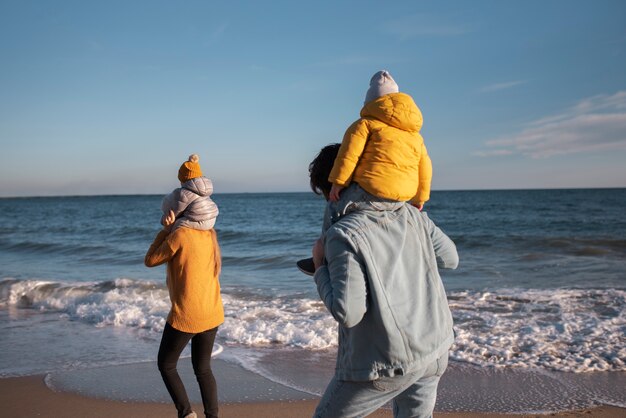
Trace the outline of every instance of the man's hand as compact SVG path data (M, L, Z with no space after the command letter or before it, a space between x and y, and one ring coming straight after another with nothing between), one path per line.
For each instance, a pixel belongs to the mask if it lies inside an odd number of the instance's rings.
M324 245L323 238L320 237L315 243L312 250L312 256L314 265L316 270L323 265L324 255L325 257L324 250Z
M334 184L333 183L329 196L329 200L333 202L337 202L339 199L339 195L340 193L344 188L345 187Z

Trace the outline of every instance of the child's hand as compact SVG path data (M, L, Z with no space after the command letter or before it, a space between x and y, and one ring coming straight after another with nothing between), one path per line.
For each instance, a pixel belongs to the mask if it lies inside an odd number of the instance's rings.
M415 207L421 212L424 206L424 202L418 202L416 203L412 202L411 205Z
M168 214L163 216L161 220L162 225L167 229L174 223L176 219L174 213L171 209Z
M339 195L340 193L344 188L345 187L334 184L333 183L329 196L329 200L333 202L337 202L339 199Z

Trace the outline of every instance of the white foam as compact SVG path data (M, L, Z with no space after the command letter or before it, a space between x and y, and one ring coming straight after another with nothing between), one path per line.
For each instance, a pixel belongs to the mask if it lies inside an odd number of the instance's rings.
M310 349L323 349L336 345L336 323L326 310L322 303L317 300L304 299L244 300L228 295L223 295L226 319L224 324L220 329L220 336L230 343L254 346L282 345Z
M43 312L58 311L62 317L81 320L99 327L106 326L127 326L159 331L163 329L169 308L169 302L167 290L157 283L127 279L118 279L112 282L90 283L65 283L30 280L13 282L7 286L7 281L0 282L3 298L0 303L25 308L36 309Z
M625 310L626 292L612 289L602 290L534 290L508 289L495 292L458 292L450 295L450 305L455 318L456 341L452 350L452 358L482 366L538 368L572 372L607 371L626 370L626 340L623 333L626 328L626 314Z
M215 343L212 350L211 357L215 357L222 353L224 350L222 345Z
M456 339L451 352L452 359L482 366L532 368L574 372L607 371L626 371L626 292L622 290L579 290L573 289L545 290L501 289L488 292L453 292L448 295L455 322ZM57 312L63 317L88 323L98 327L112 326L142 329L157 338L163 328L170 304L165 284L127 279L119 279L112 282L86 283L64 283L29 280L0 280L0 304L35 309L44 312ZM337 325L320 301L299 297L249 297L223 293L226 320L219 330L220 341L231 346L244 347L286 347L319 350L335 346Z

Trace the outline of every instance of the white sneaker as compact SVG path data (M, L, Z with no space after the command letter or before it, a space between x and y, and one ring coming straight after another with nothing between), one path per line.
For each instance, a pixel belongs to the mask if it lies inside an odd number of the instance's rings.
M197 418L197 414L194 412L192 412L188 414L183 418Z

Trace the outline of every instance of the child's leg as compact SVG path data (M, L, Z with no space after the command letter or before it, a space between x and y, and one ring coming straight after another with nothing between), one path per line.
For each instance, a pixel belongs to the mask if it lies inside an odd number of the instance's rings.
M403 205L405 202L396 201L383 198L371 194L355 183L351 183L347 188L342 191L339 201L335 202L330 202L327 206L329 221L326 226L326 213L325 215L324 232L330 227L330 225L336 222L344 216L350 213L361 210L383 210L389 208L389 204L396 204L399 206Z
M343 189L337 202L329 201L325 207L321 234L320 238L324 240L326 232L330 226L346 215L355 211L368 209L381 210L377 205L379 203L384 203L387 205L390 203L404 204L404 202L397 202L382 198L372 195L363 189L356 183L352 183L347 188ZM308 258L297 261L297 267L306 274L313 275L315 271L314 264L312 258Z

